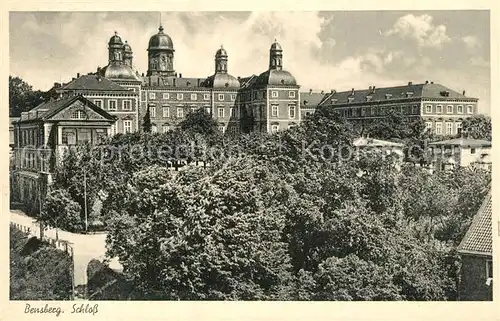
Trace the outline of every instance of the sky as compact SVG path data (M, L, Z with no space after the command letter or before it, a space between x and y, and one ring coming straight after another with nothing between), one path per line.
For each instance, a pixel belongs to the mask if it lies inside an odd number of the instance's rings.
M130 44L134 53L134 66L141 74L147 71L147 46L150 37L157 32L160 20L167 34L172 38L175 50L174 68L185 77L205 77L214 73L214 54L222 44L229 55L228 68L230 74L243 77L264 72L268 66L270 46L276 38L283 48L283 67L294 75L303 91L366 89L370 86L380 87L432 81L479 99L480 112L490 114L490 17L488 11L339 11L317 12L310 11L200 12L104 12L10 12L9 29L10 74L21 77L36 89L47 90L56 82L67 82L78 73L84 74L106 66L108 61L107 44L114 31Z

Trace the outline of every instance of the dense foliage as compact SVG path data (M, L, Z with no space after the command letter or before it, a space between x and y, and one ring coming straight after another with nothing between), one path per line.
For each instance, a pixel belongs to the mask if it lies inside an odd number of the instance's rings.
M9 117L19 117L22 112L28 111L35 107L47 99L51 98L51 93L38 90L33 90L32 86L27 83L18 77L9 76Z
M12 227L10 229L10 300L69 300L71 292L71 270L72 263L70 257L65 253L50 246L43 243L28 241L28 236L24 233Z
M320 109L300 126L274 135L254 133L228 139L218 131L216 122L202 113L192 113L176 130L165 133L116 135L90 159L85 149L69 154L57 172L55 185L66 190L77 203L81 204L81 172L88 172L89 196L102 201L102 213L108 225L108 247L110 255L119 257L129 282L134 286L134 298L149 299L260 300L456 300L459 262L456 248L487 191L491 178L489 173L467 169L431 174L413 161L401 167L395 157L373 152L354 152L351 143L356 134L355 129L331 110ZM424 143L428 138L421 122L405 123L395 115L391 135L407 144ZM387 128L373 123L370 132L383 139ZM135 153L116 154L134 145ZM199 161L210 166L195 166Z
M492 137L492 130L491 117L484 115L480 114L478 115L474 115L463 120L462 125L462 131L469 137L475 139L482 139L491 141Z

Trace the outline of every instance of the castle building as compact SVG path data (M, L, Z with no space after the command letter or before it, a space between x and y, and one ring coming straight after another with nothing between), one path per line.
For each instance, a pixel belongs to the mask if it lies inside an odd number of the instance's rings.
M230 74L228 52L222 47L215 52L214 73L207 77L184 77L174 69L174 44L170 36L164 32L164 28L160 26L157 33L151 36L148 45L148 69L145 76L136 71L133 62L133 52L131 46L116 33L108 41L108 65L103 68L98 68L97 72L75 77L67 84L55 84L57 93L62 97L80 94L118 119L110 130L111 134L141 131L144 117L149 109L153 132L166 132L176 127L189 113L198 109L203 109L217 120L221 131L234 135L244 132L256 131L263 132L275 132L296 125L301 121L299 85L290 72L283 70L283 48L275 41L271 46L269 53L269 65L267 70L257 75L236 78Z
M410 82L404 86L378 88L371 86L367 89L338 92L333 90L328 94L322 96L321 101L314 106L303 102L301 106L305 113L317 108L334 108L340 115L353 122L362 123L373 119L386 117L390 112L397 112L412 119L423 118L427 129L438 135L446 136L460 133L463 120L478 113L478 99L465 96L465 92L459 93L439 84L427 81L421 84L414 84Z

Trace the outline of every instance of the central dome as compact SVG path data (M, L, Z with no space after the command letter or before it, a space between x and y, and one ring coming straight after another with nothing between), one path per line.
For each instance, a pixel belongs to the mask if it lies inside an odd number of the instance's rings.
M258 76L256 80L256 85L295 85L297 84L296 80L291 73L287 72L289 71L272 69L266 71Z
M163 50L167 49L168 50L174 50L172 39L167 34L163 33L163 29L164 30L162 26L159 27L159 32L151 37L149 41L148 50L154 50L158 49Z
M115 80L125 80L138 81L140 80L134 71L128 66L124 64L115 64L113 63L103 68L102 73L103 76L108 79Z

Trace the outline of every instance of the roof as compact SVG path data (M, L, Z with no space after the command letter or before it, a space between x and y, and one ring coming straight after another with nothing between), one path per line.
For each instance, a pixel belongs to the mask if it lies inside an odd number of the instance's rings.
M353 145L353 146L364 147L404 147L404 145L400 143L398 143L387 141L374 139L370 138L361 137L354 140Z
M206 86L212 88L230 88L235 89L240 88L240 82L234 77L226 73L218 72L211 76L206 79L206 81L201 85Z
M111 115L102 109L98 107L90 101L84 97L80 95L70 96L71 97L62 98L57 100L51 99L47 101L43 102L28 112L29 115L34 115L34 118L30 117L27 119L22 119L18 122L21 123L28 121L46 120L50 118L58 113L65 108L69 106L78 100L82 101L88 107L92 109L107 119L114 119L115 117Z
M161 87L177 87L182 88L197 87L201 87L205 84L206 78L184 78L172 76L168 77L164 76L152 75L150 76L146 76L142 78L142 86Z
M283 70L273 69L269 69L258 76L254 83L257 85L297 85L296 79L294 77L290 72Z
M467 254L492 255L492 199L491 190L490 190L479 210L473 219L471 225L458 248L458 252Z
M477 98L468 97L446 87L442 85L433 83L415 84L410 83L404 86L399 86L376 88L371 88L359 90L354 90L330 93L323 104L344 104L349 102L352 103L363 103L369 101L381 101L391 99L422 98L456 99L473 99L477 100ZM348 101L350 97L352 101Z
M63 90L82 90L105 91L128 91L128 90L113 82L99 75L93 74L91 75L83 75L76 79L70 82L61 88Z
M327 95L327 94L323 93L305 92L301 92L300 95L301 100L300 104L301 108L316 108Z
M491 147L492 144L491 141L483 140L472 139L462 138L455 138L457 139L453 139L435 142L428 144L431 146L452 146L471 147Z
M240 82L242 88L246 88L252 86L255 81L257 77L257 75L253 75L246 77L242 77L238 79Z

